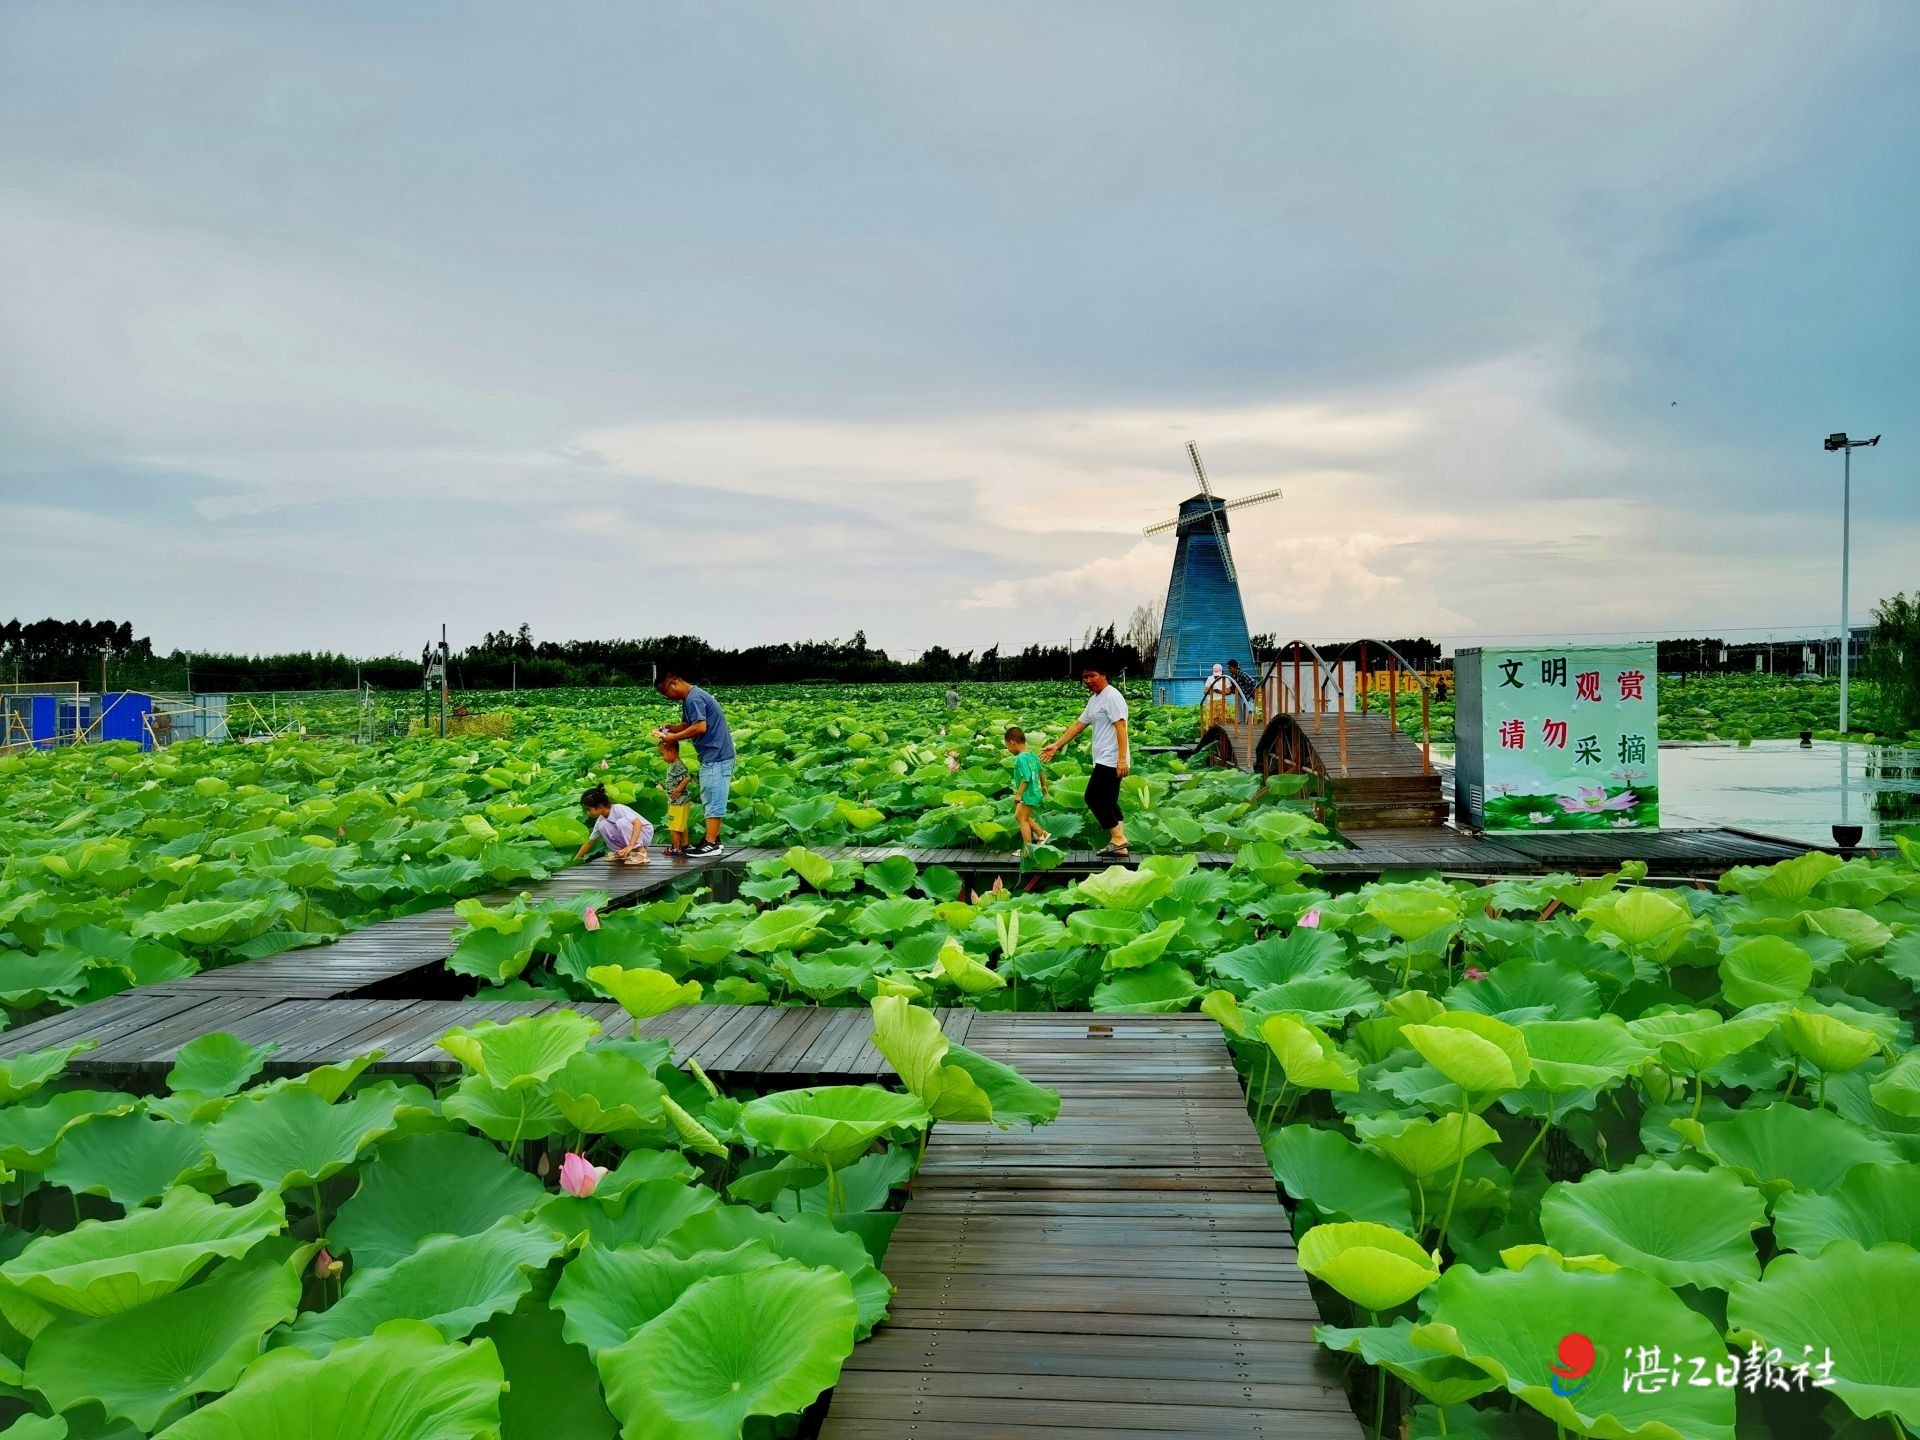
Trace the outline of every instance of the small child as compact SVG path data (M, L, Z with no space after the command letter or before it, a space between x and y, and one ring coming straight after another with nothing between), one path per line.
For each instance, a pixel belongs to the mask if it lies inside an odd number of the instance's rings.
M668 799L667 825L670 841L665 853L672 858L685 857L689 844L690 802L687 797L691 778L691 771L681 760L680 741L662 740L659 746L661 755L669 762L662 784Z
M1039 757L1027 749L1025 733L1019 726L1009 726L1003 734L1008 748L1014 755L1015 811L1018 825L1026 846L1050 841L1052 835L1039 827L1033 816L1034 808L1045 793L1046 787Z
M626 805L612 803L604 786L596 785L581 796L582 807L594 818L593 831L576 853L575 860L583 859L598 842L604 842L616 861L635 866L645 866L650 860L646 847L654 835L651 822Z

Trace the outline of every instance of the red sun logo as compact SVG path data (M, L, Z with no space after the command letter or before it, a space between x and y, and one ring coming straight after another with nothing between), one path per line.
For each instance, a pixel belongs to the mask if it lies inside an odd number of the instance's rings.
M1570 1396L1583 1389L1596 1361L1596 1350L1591 1338L1574 1331L1562 1337L1557 1347L1558 1362L1551 1367L1553 1374L1551 1386L1554 1393L1561 1396Z

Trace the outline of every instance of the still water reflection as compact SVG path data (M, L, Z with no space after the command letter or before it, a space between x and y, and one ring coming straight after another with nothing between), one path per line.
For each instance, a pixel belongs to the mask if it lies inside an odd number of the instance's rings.
M1817 741L1808 749L1793 741L1762 741L1745 748L1722 744L1662 746L1659 760L1662 821L1664 826L1717 825L1749 829L1803 841L1832 844L1831 826L1849 822L1863 827L1863 846L1887 844L1892 831L1920 825L1920 748Z

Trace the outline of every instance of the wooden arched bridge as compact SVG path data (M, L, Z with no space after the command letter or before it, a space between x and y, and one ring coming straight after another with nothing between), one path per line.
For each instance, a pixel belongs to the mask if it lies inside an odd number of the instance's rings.
M1263 665L1253 704L1206 707L1201 753L1262 774L1300 774L1312 777L1323 813L1343 830L1444 826L1448 813L1440 775L1432 761L1430 725L1436 678L1422 672L1388 643L1365 638L1326 654L1303 640L1290 643ZM1401 727L1402 714L1418 710L1421 737L1417 740Z

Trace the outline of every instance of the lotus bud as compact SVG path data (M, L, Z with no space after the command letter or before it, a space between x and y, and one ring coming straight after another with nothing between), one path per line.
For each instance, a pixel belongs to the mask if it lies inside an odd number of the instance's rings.
M1488 978L1488 972L1478 966L1468 965L1465 969L1464 974L1467 981L1480 981Z
M584 929L588 931L597 931L602 927L596 907L589 906L585 908L582 916Z
M323 1247L317 1253L313 1262L313 1272L316 1278L323 1280L338 1279L344 1270L344 1262L331 1256L328 1250Z
M552 1170L550 1155L543 1150L537 1162L536 1171L539 1177L545 1178Z
M1318 928L1321 920L1322 913L1320 909L1316 907L1310 909L1303 913L1297 922L1298 928Z
M564 1156L560 1169L559 1181L561 1189L568 1194L580 1197L591 1196L607 1172L606 1167L594 1166L582 1155L570 1151Z
M950 772L956 772L959 768L959 760L956 752L948 752L947 759L947 767Z
M610 769L610 764L608 760L603 758L600 763L600 768L602 771L606 771Z

